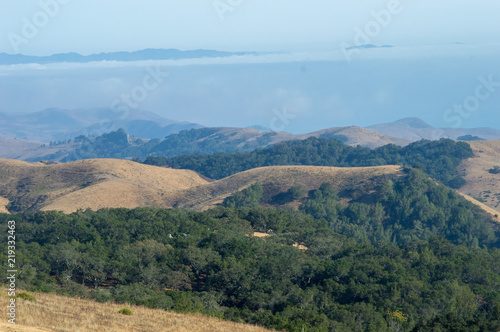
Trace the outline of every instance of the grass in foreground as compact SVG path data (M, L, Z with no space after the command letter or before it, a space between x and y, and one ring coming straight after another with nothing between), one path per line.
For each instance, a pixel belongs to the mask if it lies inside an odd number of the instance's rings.
M49 331L118 331L122 332L133 331L173 331L184 332L209 331L230 332L237 331L260 332L271 331L260 327L224 321L216 318L208 317L197 314L181 314L167 311L136 306L126 306L132 310L132 315L125 315L118 312L125 306L122 304L102 303L86 300L65 297L52 294L30 293L36 297L36 302L24 300L19 297L16 301L16 326L7 322L7 306L9 299L3 290L0 299L0 314L2 318L0 322L0 331L24 331L28 332Z

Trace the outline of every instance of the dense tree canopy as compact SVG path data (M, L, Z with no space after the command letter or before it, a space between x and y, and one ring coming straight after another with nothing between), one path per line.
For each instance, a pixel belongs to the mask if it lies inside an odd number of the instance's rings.
M8 220L16 220L18 287L38 291L51 291L103 301L125 302L181 312L195 312L290 331L481 331L497 331L500 327L500 257L498 225L467 202L442 185L437 185L419 170L409 170L407 175L393 181L386 181L370 194L374 200L370 202L363 196L346 204L330 184L326 183L307 194L297 188L285 194L301 202L300 210L258 206L263 187L254 185L228 199L226 205L203 212L154 208L86 210L70 214L56 212L26 212L13 215L0 214L0 224L5 234ZM270 234L264 238L250 236L255 230ZM0 277L6 280L5 269L1 269ZM5 247L7 237L1 237L0 241ZM7 261L5 251L0 251L3 260Z
M457 142L447 139L435 141L422 140L403 147L390 144L373 150L368 148L348 146L334 139L319 139L314 137L301 141L297 140L285 142L264 149L260 149L250 152L228 153L217 153L210 155L188 155L171 158L161 157L150 157L145 160L146 164L194 170L210 178L218 179L256 167L282 165L304 165L350 167L390 165L404 165L420 168L437 180L457 187L464 184L458 176L457 167L463 159L472 157L473 153L469 145L464 142Z

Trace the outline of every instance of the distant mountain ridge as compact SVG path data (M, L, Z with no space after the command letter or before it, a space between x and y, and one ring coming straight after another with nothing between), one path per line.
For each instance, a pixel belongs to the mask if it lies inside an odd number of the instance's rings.
M21 114L0 113L0 157L32 161L46 160L61 161L70 161L91 158L145 158L149 156L159 156L174 157L179 155L202 154L210 154L220 152L244 152L266 147L282 142L294 140L303 140L313 137L338 140L347 145L375 148L389 144L403 146L422 139L436 140L442 138L467 140L500 139L500 130L488 128L467 129L457 128L434 128L419 118L406 118L390 123L376 125L365 128L354 126L329 128L305 134L272 131L264 127L244 128L220 127L204 127L200 124L174 121L150 112L138 110L130 110L126 114L110 108L87 108L72 110L52 108L38 112ZM124 135L139 139L123 140L126 144L113 141L116 137ZM75 141L75 137L87 137L87 139ZM105 135L114 132L122 131L116 135Z
M9 113L0 113L0 128L1 136L41 142L68 140L81 135L88 136L97 136L123 128L131 135L143 138L163 138L171 134L184 130L204 127L198 124L186 122L180 122L167 119L151 112L131 109L127 112L120 112L110 108L87 108L72 110L57 108L50 108L38 112L17 114Z
M86 55L82 55L75 52L55 54L48 56L36 56L17 54L0 53L0 65L8 65L33 63L44 64L64 62L81 63L85 63L99 61L122 61L124 62L150 60L175 60L201 58L211 58L235 56L248 55L256 55L256 52L229 52L213 50L205 50L203 49L182 51L177 49L146 49L132 52L114 52Z
M449 138L455 140L459 139L464 136L470 136L479 138L485 140L493 140L500 139L500 130L489 128L435 128L418 118L414 117L409 117L392 122L374 125L366 127L367 129L378 132L382 134L393 136L412 141L424 139L434 140L442 138Z

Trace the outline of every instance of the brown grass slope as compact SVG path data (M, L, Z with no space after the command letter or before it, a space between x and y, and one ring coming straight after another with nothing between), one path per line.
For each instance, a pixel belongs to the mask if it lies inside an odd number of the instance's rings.
M12 202L16 202L27 208L46 210L58 210L69 212L87 208L96 209L107 207L124 207L131 208L141 206L170 206L169 201L174 198L176 193L180 190L207 183L201 176L191 170L176 170L145 165L125 160L107 159L84 160L65 164L56 164L30 163L21 161L0 159L0 195Z
M306 166L287 166L265 167L250 170L216 181L211 182L193 171L164 168L141 164L125 160L111 159L94 159L62 164L29 163L15 160L0 160L0 198L0 207L5 206L9 201L22 207L40 210L59 210L68 213L87 208L95 210L108 207L121 207L130 208L151 206L162 207L181 207L203 209L215 205L234 192L241 190L254 183L258 182L266 187L269 192L276 194L296 185L301 185L307 190L319 187L324 182L330 182L339 189L343 187L357 185L377 175L398 173L400 166L367 167L363 168L345 168Z
M500 215L500 174L492 174L487 171L495 166L500 166L500 140L494 140L492 141L478 141L468 142L472 147L475 157L465 160L460 167L460 171L464 173L467 184L463 187L459 189L460 192L480 200L494 211L490 212Z
M191 208L202 210L222 202L226 197L255 183L259 183L264 186L267 190L274 194L286 191L293 186L302 185L306 190L317 189L323 182L330 182L339 191L344 188L357 186L377 176L388 174L394 174L399 173L401 166L391 166L363 167L347 167L343 168L337 167L309 166L277 166L263 167L249 170L197 187L184 190L175 205L179 207Z
M132 311L132 315L128 316L117 313L124 305L105 303L99 303L91 301L71 298L49 294L33 293L37 300L33 302L20 299L16 300L16 325L7 322L7 306L9 298L4 293L0 297L0 303L2 319L0 323L0 331L36 332L41 331L115 331L120 332L143 331L210 332L214 331L223 332L241 331L246 332L264 332L270 330L255 326L229 322L214 318L199 315L174 313L158 309L152 309L136 306L128 306Z
M404 139L383 134L363 128L355 126L350 126L348 127L342 127L326 129L300 136L301 139L305 139L309 137L330 138L334 138L341 141L347 145L354 146L358 145L371 148L377 148L389 144L393 144L401 146L405 146L411 143L411 141Z
M248 170L217 181L210 181L193 171L164 168L141 164L130 161L115 159L93 159L61 164L30 163L16 160L0 159L0 212L8 212L5 206L10 202L19 207L40 210L57 210L69 213L82 209L153 207L179 207L203 210L220 203L231 194L257 182L263 185L270 196L288 190L291 186L301 185L307 190L318 188L324 182L331 182L338 191L347 188L358 187L381 175L398 173L401 166L389 166L346 168L311 166L279 166L265 167ZM500 150L500 141L492 142L474 142L473 146L477 157L464 162L463 166L468 184L459 191L473 197L484 197L486 206L474 201L478 205L492 215L499 214L497 208L500 190L500 177L486 172L500 160L496 157Z

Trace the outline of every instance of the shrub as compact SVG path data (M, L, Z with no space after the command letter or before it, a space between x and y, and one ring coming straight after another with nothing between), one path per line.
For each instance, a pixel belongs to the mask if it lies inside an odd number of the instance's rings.
M466 184L467 184L466 180L462 177L460 176L458 176L452 179L452 180L448 182L448 186L454 189L458 189L462 187Z
M125 307L119 310L120 315L121 314L126 315L132 315L132 310L129 308Z
M494 166L493 168L488 170L490 172L488 173L495 174L499 174L500 172L500 166Z
M296 186L294 186L289 189L288 191L288 195L289 195L291 200L296 200L303 197L306 193L305 189L300 185Z
M35 297L32 295L26 292L21 292L16 295L16 298L20 298L28 301L32 301L36 302L37 301Z

